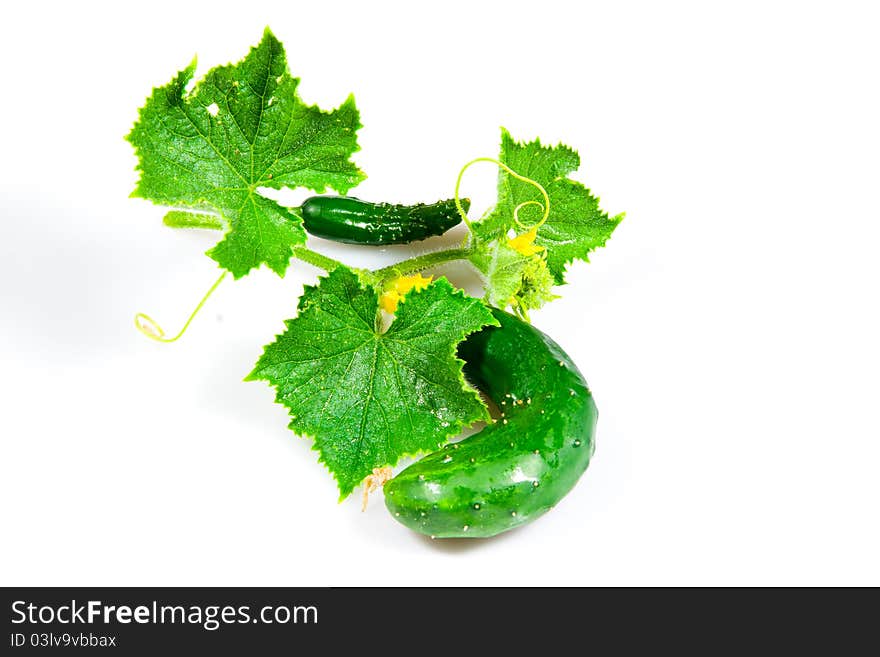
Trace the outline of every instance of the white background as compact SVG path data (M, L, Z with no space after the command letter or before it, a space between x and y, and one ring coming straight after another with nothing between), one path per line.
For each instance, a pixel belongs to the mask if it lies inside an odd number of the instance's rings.
M602 3L222 3L7 3L0 19L0 213L0 510L0 585L199 585L880 584L878 283L880 147L877 17L870 2ZM128 197L136 179L134 151L123 139L152 86L165 83L197 53L200 71L242 57L268 24L283 42L304 98L330 108L354 92L364 124L357 161L371 177L354 193L365 198L409 202L450 196L459 167L473 157L496 155L501 124L519 137L566 142L581 151L579 174L611 213L628 212L608 246L572 269L562 298L534 315L534 323L557 339L586 373L600 408L597 456L580 484L554 511L532 525L494 540L431 542L395 523L377 495L364 515L356 497L338 505L334 484L306 440L292 435L268 385L241 381L317 271L297 263L283 280L265 269L221 287L183 340L173 345L154 344L133 330L132 315L144 310L175 331L218 272L205 252L217 237L162 227L163 209ZM315 242L313 246L357 265L389 263L412 253L406 247L377 253ZM464 191L485 207L492 199L495 172L485 164L468 175ZM452 280L468 285L466 271L452 267Z

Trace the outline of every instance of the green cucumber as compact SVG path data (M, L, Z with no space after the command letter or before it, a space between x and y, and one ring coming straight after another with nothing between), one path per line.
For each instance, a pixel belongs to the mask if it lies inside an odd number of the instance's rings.
M307 199L300 207L304 227L312 235L339 242L369 245L405 244L442 234L460 222L461 217L452 198L431 204L401 205L385 203L372 203L352 197L338 196L315 196ZM470 204L469 199L461 199L462 207L466 213Z
M410 529L434 537L489 537L527 523L546 513L570 491L586 469L595 448L594 435L598 412L586 382L569 357L553 340L529 324L505 312L492 309L501 326L487 328L471 336L459 347L459 356L465 360L464 372L470 381L497 404L503 415L473 436L428 455L387 482L384 487L386 506L395 518Z

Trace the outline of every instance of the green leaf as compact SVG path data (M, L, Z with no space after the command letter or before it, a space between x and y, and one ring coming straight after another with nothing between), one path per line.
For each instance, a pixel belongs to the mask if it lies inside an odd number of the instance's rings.
M358 148L355 132L361 127L353 98L349 97L338 109L328 112L302 102L297 93L298 79L289 75L283 47L267 28L261 41L240 63L213 68L187 93L195 68L195 60L167 85L153 90L128 137L139 158L140 179L133 194L162 205L211 211L221 216L227 228L226 236L207 254L238 278L264 263L281 276L287 269L294 245L304 243L306 236L299 216L259 193L258 188L305 187L321 193L330 187L343 194L365 177L349 158Z
M267 346L248 380L266 380L276 388L276 401L289 409L292 431L315 438L315 448L336 479L343 499L376 467L395 464L400 457L438 448L450 437L458 434L464 426L489 417L478 393L467 385L462 374L463 361L456 357L456 346L469 334L496 322L484 304L457 291L443 278L432 283L423 290L410 292L399 306L395 319L385 333L378 329L379 296L372 288L363 286L351 270L339 267L314 286L308 286L300 300L298 316L286 322L286 330Z
M502 140L499 160L521 175L536 181L544 187L550 199L550 212L548 220L539 229L535 243L547 249L546 264L556 283L563 284L566 265L576 258L587 261L589 252L604 244L624 215L610 217L599 208L599 201L582 184L566 177L578 168L581 159L574 150L562 144L552 147L543 146L538 139L526 143L516 142L506 130L502 129ZM510 229L522 231L514 222L513 213L518 205L527 201L542 201L541 194L533 185L517 180L501 169L499 173L498 202L493 211L474 226L478 238L487 243L505 236ZM542 212L537 206L528 206L521 209L519 216L521 222L530 227L540 221Z

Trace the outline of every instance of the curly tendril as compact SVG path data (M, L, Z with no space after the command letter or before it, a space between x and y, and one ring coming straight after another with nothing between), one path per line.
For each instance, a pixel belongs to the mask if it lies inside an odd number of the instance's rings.
M465 223L471 231L473 227L460 201L460 187L463 176L466 170L475 163L484 162L493 163L516 179L534 186L543 196L544 202L532 200L521 203L516 206L513 213L514 222L520 227L526 229L537 229L548 220L550 209L550 202L548 194L542 185L536 181L514 171L505 164L493 158L481 157L470 161L463 166L458 175L455 187L454 200L456 208ZM519 219L519 211L523 208L531 205L537 205L543 209L542 217L536 224L529 226L522 223Z
M135 326L142 334L151 339L159 342L168 343L172 343L182 337L195 317L199 312L212 294L218 287L224 279L227 273L225 270L198 303L183 326L177 334L170 338L165 337L165 332L159 324L147 314L143 313L137 313L134 318Z

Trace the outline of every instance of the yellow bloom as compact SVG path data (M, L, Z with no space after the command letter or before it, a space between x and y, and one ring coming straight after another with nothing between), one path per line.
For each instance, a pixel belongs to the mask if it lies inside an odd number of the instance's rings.
M537 225L526 232L516 236L508 240L508 245L521 254L528 257L545 250L543 246L534 244L537 234Z
M413 290L420 291L425 289L431 281L433 277L423 277L420 273L415 275L398 277L384 293L380 296L380 305L382 309L391 314L395 313L398 307L399 302L403 299L406 294Z
M394 290L390 290L383 293L380 298L380 304L381 308L390 314L394 314L396 312L401 296Z
M394 288L399 294L404 295L414 289L418 291L424 290L432 280L432 277L424 277L419 273L414 275L399 277L393 284Z

